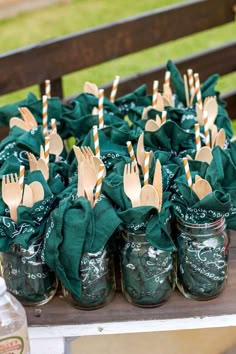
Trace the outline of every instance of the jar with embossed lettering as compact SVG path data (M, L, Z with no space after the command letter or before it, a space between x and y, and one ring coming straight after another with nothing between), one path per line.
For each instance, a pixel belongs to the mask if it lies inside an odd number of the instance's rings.
M176 266L177 276L177 287L184 296L191 299L200 300L209 300L214 298L220 294L225 287L227 279L228 261L229 239L226 229L225 218L220 218L214 222L199 224L194 224L186 222L182 219L177 219L177 262Z
M8 291L12 294L24 305L42 305L48 302L53 297L56 292L58 283L55 273L46 265L41 256L42 255L43 239L37 239L27 250L18 244L14 243L11 247L9 251L0 253L0 273L3 278L4 276Z
M130 303L140 307L156 307L165 303L169 298L173 292L175 286L174 263L173 251L164 251L153 247L150 243L146 241L145 234L137 234L126 231L123 231L120 243L121 284L123 294Z

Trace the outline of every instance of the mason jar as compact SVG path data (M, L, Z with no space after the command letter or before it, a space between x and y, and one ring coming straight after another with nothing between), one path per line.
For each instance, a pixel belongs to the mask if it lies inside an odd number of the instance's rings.
M121 279L122 291L127 300L134 305L141 307L156 307L165 303L171 295L175 286L175 280L173 262L173 251L164 251L153 247L145 238L145 234L134 234L123 230L120 249Z
M177 287L185 297L198 300L209 300L214 298L222 292L226 285L228 264L229 238L226 229L225 218L220 218L217 220L210 223L196 224L188 223L181 219L177 219Z
M92 253L84 252L81 259L79 273L82 285L81 292L81 297L79 298L76 297L66 289L63 286L63 293L64 297L70 301L76 308L84 310L90 310L97 309L104 306L111 301L115 293L115 279L114 266L113 255L110 246L106 245L103 249L96 253Z
M48 302L53 297L56 292L58 283L57 278L54 272L50 270L50 269L41 258L43 243L42 239L36 241L27 249L25 249L18 244L13 244L8 252L0 252L0 266L1 274L5 279L8 291L14 295L23 305L42 305Z

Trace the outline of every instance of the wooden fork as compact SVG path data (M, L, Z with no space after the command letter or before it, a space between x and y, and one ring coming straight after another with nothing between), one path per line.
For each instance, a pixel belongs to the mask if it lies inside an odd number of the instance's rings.
M137 165L133 163L125 165L123 177L124 191L127 196L131 201L132 207L136 207L140 206L140 201L141 185L139 177L139 173Z
M17 209L21 202L22 198L22 190L19 183L17 174L12 174L4 176L3 175L2 182L2 198L5 203L8 207L10 211L10 215L12 220L17 221Z

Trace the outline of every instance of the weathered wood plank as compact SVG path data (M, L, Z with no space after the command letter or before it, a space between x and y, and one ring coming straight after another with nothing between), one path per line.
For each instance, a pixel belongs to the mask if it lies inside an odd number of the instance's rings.
M63 87L62 78L56 78L58 79L51 80L51 96L62 98L63 98ZM40 94L41 96L45 94L45 84L44 82L40 84Z
M162 9L155 10L138 16L119 21L103 26L53 40L44 42L14 51L0 55L0 94L11 92L37 83L42 83L46 79L54 80L66 74L135 52L206 29L226 23L234 20L234 14L232 8L235 0L196 0L190 2L176 5Z
M227 104L227 106L226 108L230 118L233 120L236 120L236 91L232 91L228 93L227 93L221 97L226 101Z
M194 72L199 72L201 81L203 81L211 75L217 73L220 75L224 75L236 71L236 40L225 45L221 46L189 56L174 61L178 68L182 74L189 68L193 68ZM145 83L150 94L152 91L153 80L158 80L163 83L166 66L162 65L136 74L121 80L119 84L117 95L118 97L130 92L139 86ZM110 92L112 86L112 82L104 86L106 94Z

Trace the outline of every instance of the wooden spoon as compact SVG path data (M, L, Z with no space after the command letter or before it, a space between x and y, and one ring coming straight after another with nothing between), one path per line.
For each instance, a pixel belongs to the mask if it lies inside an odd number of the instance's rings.
M195 183L196 183L201 180L203 179L198 175L195 175Z
M158 194L154 186L149 184L147 184L142 187L140 195L140 204L143 206L153 206L157 208L159 211L159 207L160 203Z
M94 83L93 83L86 81L84 85L83 90L86 93L88 93L93 95L97 97L98 97L98 90L99 92L97 85Z
M37 170L40 170L42 173L46 181L48 181L49 177L49 170L47 165L44 159L40 158L37 162Z
M210 127L214 123L218 113L218 105L216 99L215 99L211 97L204 105L204 111L205 109L208 113L208 123Z
M216 125L214 124L213 123L210 127L211 133L211 147L213 148L215 144L216 137L218 132L218 129Z
M50 142L49 153L56 156L56 161L57 161L59 156L62 152L64 147L63 142L60 136L55 132L51 132L50 137Z
M145 156L144 143L144 133L143 133L139 136L137 146L137 160L138 164L142 167L144 160Z
M211 148L210 148L206 146L202 147L199 151L198 150L195 157L195 161L196 160L209 163L210 164L213 158L212 151L211 153Z
M155 108L157 109L157 110L162 112L164 109L164 101L162 96L158 91L157 96L157 104Z
M216 145L221 146L219 147L223 149L225 144L226 139L226 135L224 130L222 127L219 132L217 134L215 140L215 146L218 146Z
M155 188L158 194L159 200L159 205L158 209L160 213L162 206L163 193L162 176L162 172L161 165L159 160L156 161L154 176L153 179L153 185Z
M196 194L200 200L204 198L207 195L212 192L212 190L211 186L207 180L203 179L201 179L196 182L193 187L193 190Z
M41 183L37 181L35 181L31 183L30 182L29 186L31 189L33 197L33 202L35 203L44 199L44 191L43 187Z
M33 200L33 194L31 189L29 185L25 184L24 189L22 205L28 207L32 207L34 203Z
M160 126L159 126L157 122L151 119L149 120L148 120L145 126L145 131L153 132L158 130Z

